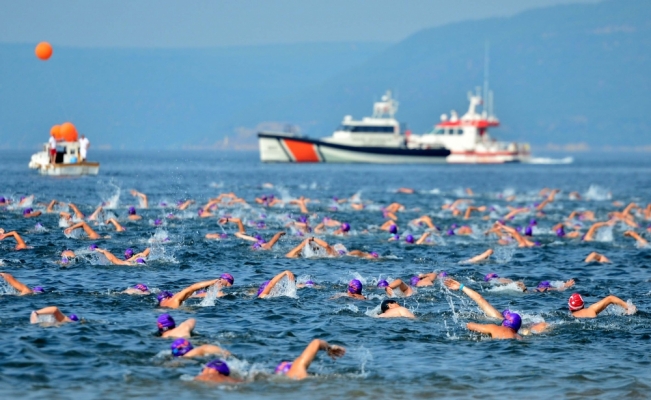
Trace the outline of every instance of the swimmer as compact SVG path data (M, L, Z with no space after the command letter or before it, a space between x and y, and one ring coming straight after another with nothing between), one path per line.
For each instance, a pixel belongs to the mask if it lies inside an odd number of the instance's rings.
M0 241L10 237L13 237L16 242L16 246L13 248L16 250L23 250L28 249L28 247L20 235L15 231L8 232L6 233L4 229L0 228Z
M128 219L133 221L140 220L142 217L138 215L137 216L136 208L132 206L131 205L128 209Z
M394 220L389 219L381 225L379 229L385 231L387 231L393 234L397 233L399 228L398 227ZM315 227L315 231L316 233L316 229Z
M101 205L99 205L92 214L88 217L88 221L97 221L100 214L101 213L103 213L103 206Z
M118 258L106 249L97 248L95 251L102 254L106 257L108 261L114 265L129 266L133 266L141 264L146 264L146 260L142 257L138 257L134 259L128 257L125 261Z
M395 298L394 289L398 288L404 297L413 296L414 292L410 286L406 284L400 279L396 279L390 283L385 280L380 281L377 286L380 288L384 288L388 296Z
M611 226L615 224L615 220L609 220L611 221L603 222L597 222L592 225L584 236L582 241L593 241L597 230L605 226Z
M194 200L186 200L184 201L179 201L177 204L177 208L180 210L185 210L191 205L195 203Z
M50 315L54 318L57 323L61 323L78 322L79 318L76 314L71 314L68 316L64 315L56 306L50 306L32 312L30 316L30 323L33 324L40 323L39 318L41 316L45 316Z
M527 291L526 285L521 281L514 281L510 279L506 278L502 278L500 277L495 273L489 273L484 276L484 281L493 284L499 283L500 284L506 284L515 283L523 292Z
M298 205L300 209L301 213L306 214L310 213L309 212L307 208L306 204L311 201L309 198L304 198L306 197L302 196L298 199L290 201L289 204Z
M358 279L354 279L349 282L348 286L347 291L345 294L345 296L360 300L364 300L367 298L366 297L362 295L363 285Z
M347 251L346 255L356 257L358 257L371 260L380 258L378 253L373 251L371 252L366 252L358 250L352 250L348 252Z
M490 256L494 254L494 251L491 249L489 249L484 252L480 254L462 262L463 263L476 263L487 260Z
M223 273L220 277L218 283L219 289L215 297L223 297L227 294L220 290L225 287L231 287L234 283L234 278L231 274L227 273ZM205 298L208 292L204 289L195 293L190 297L194 298Z
M332 233L333 235L346 236L350 230L351 228L350 224L349 224L345 222L341 224L339 229L338 229Z
M569 279L571 280L565 281L561 287L555 287L551 285L549 281L544 281L540 282L536 288L533 290L536 292L559 291L563 291L570 287L574 286L575 282L574 279ZM525 287L525 292L527 291Z
M314 232L318 234L324 233L326 227L338 227L342 225L342 223L333 219L326 217L324 217L321 223L320 223L315 227L314 228Z
M158 331L162 338L186 338L191 336L196 324L196 320L194 318L190 318L177 326L174 319L168 314L164 313L157 318L157 325Z
M275 369L274 373L284 375L295 380L301 380L306 378L309 376L307 370L319 351L324 350L334 360L345 355L346 349L342 347L330 344L324 340L314 339L305 349L300 356L292 361L282 361Z
M31 205L33 202L35 196L32 194L33 195L24 196L20 198L18 205L19 207L23 207L29 204Z
M234 235L238 237L239 237L237 234L242 235L246 234L246 230L240 218L221 218L218 220L218 224L222 225L224 224L233 223L237 224L238 228L238 232Z
M529 212L529 208L527 207L523 207L521 208L517 208L512 210L507 214L503 217L503 220L510 220L514 218L515 216L516 215Z
M419 226L423 224L427 225L429 229L437 229L432 220L429 216L425 215L422 216L411 221L410 220L410 224L415 225L419 225Z
M280 238L287 233L281 231L277 233L271 238L269 242L265 242L260 236L254 237L237 232L235 236L241 239L254 242L253 247L254 249L265 250L271 250L275 244L279 241Z
M114 218L111 218L106 221L105 220L105 224L112 224L115 228L117 232L122 232L127 230Z
M648 241L640 236L639 234L633 231L629 230L625 232L622 234L626 237L631 237L636 240L637 244L641 246L646 246L648 245Z
M489 324L468 323L466 326L469 330L480 333L489 335L495 339L523 339L518 333L521 326L521 318L518 313L513 313L506 309L503 313L499 312L478 293L462 284L448 277L443 284L451 290L458 290L464 293L477 304L488 317L494 318L502 321L502 325Z
M136 295L147 295L151 294L147 285L141 283L137 283L133 288L128 288L122 292L123 294Z
M564 229L565 224L561 222L555 225L550 229L554 232L555 232L558 237L565 237L571 239L577 238L581 237L581 232L580 232L577 227L573 232L566 233Z
M256 297L263 298L268 297L271 291L279 281L285 277L291 282L295 284L295 276L291 271L287 270L276 275L272 280L263 283L259 286Z
M203 357L209 355L220 355L227 358L231 353L217 346L209 344L199 346L195 348L186 338L177 338L170 346L173 357L182 357L186 358Z
M399 305L396 300L390 299L385 299L381 304L381 312L378 316L378 318L416 318L414 314L410 312L407 308Z
M220 360L214 360L208 363L207 363L200 374L194 378L194 380L221 384L225 383L232 384L240 383L243 381L241 380L230 377L230 370L228 366L224 361Z
M486 206L475 207L473 206L469 206L466 210L464 216L464 218L465 220L470 219L472 211L482 212L485 212L487 208L486 207Z
M328 256L336 256L340 255L338 251L333 247L323 240L312 237L305 239L297 246L285 255L286 258L298 258L301 254L305 246L310 246L314 252L317 252L320 248L324 248Z
M10 205L11 201L11 200L4 197L5 196L0 196L0 207L6 207Z
M430 273L420 274L411 278L410 281L411 286L420 287L433 286L434 281L439 277L442 278L447 276L447 272L442 271L438 274L434 272Z
M610 295L585 309L584 301L579 293L573 293L568 300L568 307L573 317L580 318L596 318L598 314L605 310L609 305L614 304L619 306L626 310L626 314L629 315L634 314L637 310L633 304L629 304L616 296Z
M308 288L320 289L322 287L317 285L316 284L313 280L309 279L303 283L297 283L296 286L297 289Z
M43 213L40 211L35 211L30 207L23 210L22 214L24 218L32 218L40 216Z
M5 279L5 281L17 291L19 296L22 296L32 294L36 294L45 293L44 289L40 286L36 286L32 288L30 288L16 279L9 273L0 273L0 276Z
M140 201L140 207L146 209L148 208L148 199L146 195L133 189L129 193L134 197L138 197Z
M525 238L515 229L511 227L504 225L498 225L499 229L504 232L505 232L518 242L518 247L534 247L536 244Z
M193 293L199 290L207 288L220 282L221 277L214 280L199 282L189 286L175 294L168 291L161 291L157 296L158 303L160 307L163 307L175 309L180 307L187 299L191 297Z
M73 211L75 215L75 218L79 220L83 220L85 217L83 213L78 209L76 205L72 203L68 203L68 205Z
M59 204L64 207L67 205L54 199L47 205L46 209L46 213L52 213L56 212L54 209L54 207L58 204Z
M414 194L416 190L409 188L402 187L398 189L397 188L396 193L409 194Z
M92 229L86 222L82 221L69 227L64 230L64 234L69 235L75 230L80 228L84 230L89 239L93 239L93 240L102 238L99 234Z
M594 262L603 263L610 263L611 261L604 255L600 254L596 252L591 252L586 258L584 261L586 263Z

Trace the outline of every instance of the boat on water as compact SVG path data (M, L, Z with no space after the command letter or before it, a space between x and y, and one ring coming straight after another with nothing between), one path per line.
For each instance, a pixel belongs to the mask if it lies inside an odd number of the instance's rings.
M54 165L50 161L47 143L43 145L43 150L32 155L28 166L32 169L37 169L41 175L60 176L98 175L100 165L98 162L80 161L79 143L76 141L59 141L57 144L57 151Z
M468 99L470 103L468 111L460 118L454 110L449 117L444 113L431 131L420 135L413 134L402 126L395 117L399 104L388 91L379 102L374 103L372 116L355 121L351 116L345 116L341 124L330 137L316 139L289 132L262 131L258 133L261 162L285 162L386 163L489 163L493 164L506 163L530 162L530 148L527 143L501 142L494 139L488 133L489 128L499 127L499 121L492 111L492 93L489 93L489 105L484 105L481 114L477 110L478 106L484 104L479 88L475 94L469 92Z

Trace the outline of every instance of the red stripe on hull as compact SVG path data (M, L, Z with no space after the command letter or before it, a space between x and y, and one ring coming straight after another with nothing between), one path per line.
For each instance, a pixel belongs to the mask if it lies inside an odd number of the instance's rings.
M290 151L296 162L321 162L316 152L313 144L299 141L284 139L283 141L288 150Z

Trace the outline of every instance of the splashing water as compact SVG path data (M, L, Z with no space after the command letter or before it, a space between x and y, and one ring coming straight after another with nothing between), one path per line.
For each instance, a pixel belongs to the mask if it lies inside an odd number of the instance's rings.
M516 282L511 282L507 284L501 284L493 286L487 289L486 290L486 291L491 292L500 292L511 291L522 292L522 290L518 285Z
M296 286L295 282L289 279L285 276L276 284L267 297L278 297L283 296L287 297L298 298Z
M607 189L594 184L589 187L587 192L582 196L587 200L603 201L612 199L612 193Z
M315 243L311 243L303 247L302 252L302 257L307 258L316 258L327 257L328 255L325 249Z
M97 183L102 186L98 189L98 193L102 201L103 208L108 209L116 209L119 204L119 200L121 192L121 188L111 180L109 183L105 184L101 182Z
M221 284L220 286L218 283L211 286L207 289L206 295L203 299L199 304L199 306L204 307L211 307L215 305L215 301L217 297L217 296L221 289Z
M595 240L599 242L612 242L613 240L613 227L611 226L607 226L598 230L596 236L595 235Z
M513 257L516 251L516 247L508 246L504 246L498 248L494 251L493 256L498 264L505 264L509 262Z
M0 282L0 295L18 295L19 293L16 289L9 284L5 279L1 279ZM0 263L1 266L3 264L1 263Z
M37 323L44 323L53 324L57 322L54 316L50 314L46 314L48 315L38 315L37 318Z

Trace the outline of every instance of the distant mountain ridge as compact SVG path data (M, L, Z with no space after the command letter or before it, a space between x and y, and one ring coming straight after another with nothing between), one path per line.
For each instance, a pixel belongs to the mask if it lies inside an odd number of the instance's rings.
M298 124L303 132L314 136L329 135L345 114L362 117L371 113L372 101L391 88L401 104L397 117L417 133L429 130L442 114L454 109L463 114L467 107L466 93L483 83L484 42L490 42L490 87L495 93L495 110L503 125L493 133L501 139L529 141L536 145L586 142L595 145L651 145L651 101L647 92L651 85L651 2L638 0L613 0L595 4L566 5L528 11L511 17L462 22L421 31L396 44L316 44L175 50L57 49L50 64L37 61L28 45L0 45L0 147L30 147L45 140L50 125L69 119L77 123L97 144L141 148L211 147L229 137L232 141L254 139L255 128L261 124L278 127L285 123Z

